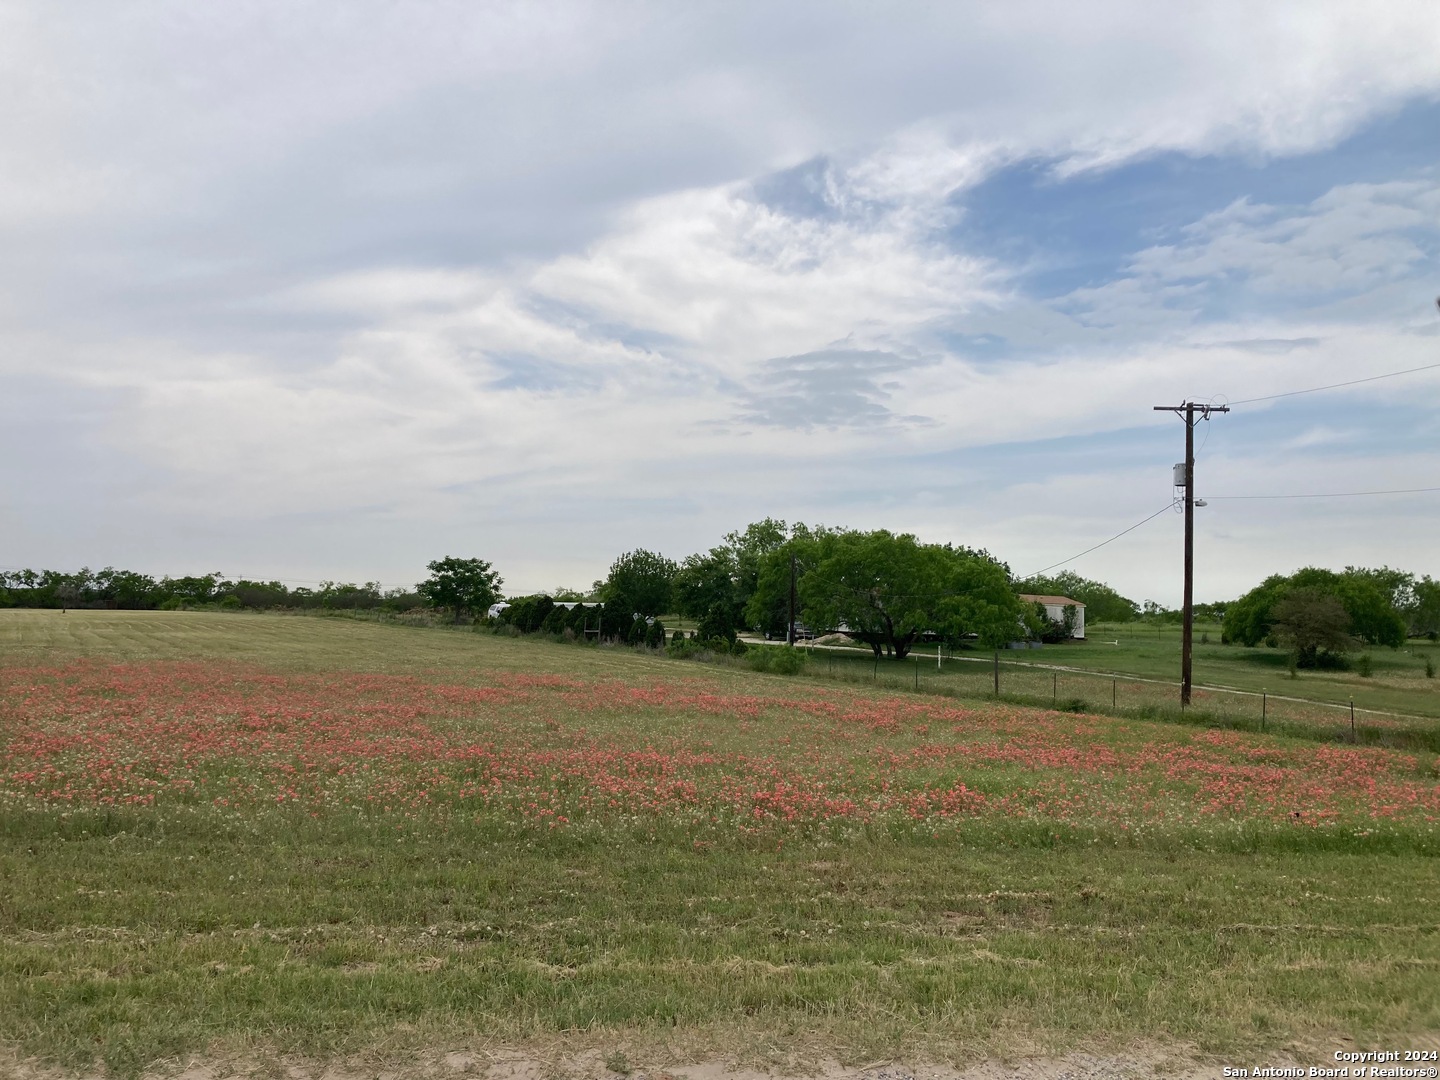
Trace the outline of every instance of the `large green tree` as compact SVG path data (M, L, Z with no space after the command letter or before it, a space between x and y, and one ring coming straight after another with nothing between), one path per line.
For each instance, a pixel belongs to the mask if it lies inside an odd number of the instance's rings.
M706 626L724 636L733 637L735 631L749 625L774 631L783 626L786 616L785 603L772 597L766 608L752 620L747 618L747 609L758 588L762 571L767 559L787 544L792 536L808 536L812 532L801 523L792 528L783 521L767 518L725 536L724 542L705 553L690 555L680 567L674 581L674 606L679 613L703 621Z
M895 535L887 531L813 530L772 553L763 566L753 608L767 611L783 588L788 593L789 555L795 554L801 620L814 628L839 630L873 648L875 655L903 659L923 634L930 632L956 642L973 633L985 644L997 644L1018 634L1022 609L1005 566L984 553L949 545L923 544L910 534Z
M1222 641L1250 646L1258 645L1270 635L1273 624L1273 607L1283 596L1289 586L1289 579L1283 575L1276 574L1268 577L1258 585L1235 601L1227 605L1225 618L1222 627Z
M1435 635L1440 632L1440 582L1427 575L1413 581L1413 600L1406 612L1410 633L1417 635Z
M612 565L600 592L607 607L644 616L655 616L671 610L673 582L678 569L673 561L661 555L642 549L620 555Z
M689 555L679 567L673 582L673 605L678 614L692 618L717 620L732 631L741 624L744 606L736 578L734 560L724 547L716 547L706 553Z
M106 605L126 609L141 609L153 607L157 601L159 586L154 578L148 575L106 567L94 576L94 586L98 599Z
M159 584L159 590L170 599L192 604L204 604L216 600L223 575L217 571L206 575L190 575L178 577L165 577Z
M1338 601L1345 611L1349 621L1345 631L1368 644L1395 646L1403 644L1406 632L1406 619L1395 607L1396 584L1390 571L1374 571L1351 567L1340 573L1321 568L1306 567L1289 576L1273 575L1228 607L1222 633L1224 640L1251 646L1257 645L1271 636L1276 624L1276 607L1292 591L1303 589L1315 590Z
M801 523L790 526L784 521L768 517L759 522L751 523L744 530L725 534L723 548L731 562L738 600L744 606L757 589L762 564L766 558L786 544L792 537L809 535L813 530Z
M416 586L416 591L431 607L453 610L457 622L465 612L476 615L484 612L501 597L499 590L504 581L487 561L476 558L447 557L429 563L430 578Z
M744 609L744 623L750 628L761 631L768 637L786 636L789 620L792 565L798 582L812 569L818 556L818 541L834 531L824 526L813 527L796 522L777 543L769 543L753 552L754 574ZM783 524L768 519L761 525ZM797 610L797 621L804 621Z
M1350 618L1349 632L1367 644L1398 647L1404 644L1407 632L1406 619L1395 606L1395 595L1389 575L1348 568L1339 578L1333 593L1341 602Z
M1302 586L1290 589L1273 607L1273 630L1278 640L1293 648L1298 666L1308 668L1320 667L1320 653L1341 654L1354 647L1355 640L1348 631L1352 619L1341 601L1334 595L1316 586Z

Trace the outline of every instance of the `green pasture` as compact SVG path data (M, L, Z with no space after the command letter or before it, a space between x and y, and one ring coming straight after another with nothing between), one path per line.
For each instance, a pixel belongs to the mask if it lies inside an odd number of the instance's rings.
M1174 626L1100 625L1087 628L1087 640L998 653L1000 698L1017 702L1239 727L1271 730L1277 725L1320 738L1351 738L1350 702L1356 709L1356 739L1440 750L1440 678L1426 676L1426 659L1440 673L1440 644L1416 638L1400 649L1370 648L1371 674L1366 678L1355 669L1359 654L1352 654L1352 671L1291 671L1285 650L1221 645L1219 625L1196 625L1193 652L1194 697L1188 717L1179 710L1180 629ZM829 644L813 649L809 672L815 676L890 688L973 697L994 697L996 654L978 649L944 650L937 665L936 644L921 644L903 661L875 660L867 646Z
M1350 653L1351 671L1296 670L1292 679L1287 649L1220 644L1221 626L1199 622L1193 630L1193 679L1199 685L1276 693L1340 703L1354 699L1358 707L1440 717L1440 678L1426 676L1426 658L1440 673L1440 643L1413 638L1402 648L1373 647L1364 650L1372 665L1372 676L1364 677L1357 670L1361 653ZM1144 626L1137 624L1098 624L1087 629L1087 641L1045 647L1040 653L1046 661L1089 669L1178 681L1181 635L1179 626Z
M777 830L698 842L690 831L644 823L581 834L514 829L501 821L155 814L145 809L19 809L0 802L0 1044L46 1066L132 1077L145 1070L176 1071L193 1055L357 1056L379 1065L468 1046L595 1050L622 1071L721 1057L761 1064L808 1059L955 1061L1077 1049L1118 1052L1142 1042L1191 1047L1202 1058L1324 1061L1335 1047L1393 1048L1440 1030L1440 877L1427 842L1381 844L1359 833L1340 841L1261 843L1174 831L1066 830L1022 819L936 836L914 828ZM496 670L642 683L675 679L763 700L825 686L818 657L809 677L785 678L638 652L352 620L216 613L0 611L0 666L218 658L280 672L399 673L456 684ZM1159 672L1175 644L1138 635L1107 653L1099 643L1034 651L1025 659ZM932 655L870 690L854 657L853 692L888 696L908 678L984 681L992 670L948 659L937 676ZM638 740L669 738L697 718L608 717ZM1113 721L1096 716L1096 740L1174 735L1173 725ZM1238 650L1206 645L1205 672L1270 671ZM1377 664L1375 691L1435 702L1430 686L1408 688ZM1274 733L1243 735L1258 747L1292 745ZM14 732L0 727L0 756Z

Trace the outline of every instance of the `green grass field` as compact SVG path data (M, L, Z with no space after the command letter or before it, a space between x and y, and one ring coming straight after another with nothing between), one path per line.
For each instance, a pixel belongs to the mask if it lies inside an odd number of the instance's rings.
M1337 703L1355 700L1357 707L1440 718L1440 678L1426 677L1426 658L1440 671L1440 644L1415 638L1399 649L1375 648L1366 650L1373 666L1372 677L1362 677L1353 668L1359 654L1351 654L1352 670L1343 672L1298 670L1292 680L1287 650L1261 647L1250 648L1220 644L1221 626L1197 624L1194 633L1194 679L1197 684L1292 696ZM1100 624L1090 629L1087 642L1048 647L1040 651L1048 661L1103 671L1116 671L1172 681L1178 680L1180 627L1144 627L1132 624Z
M945 1061L1162 1043L1199 1057L1277 1054L1319 1063L1336 1047L1402 1048L1440 1032L1439 761L1435 754L957 699L669 660L648 653L355 621L241 614L0 611L0 1043L49 1065L128 1076L190 1056L284 1055L379 1062L468 1045L592 1049L620 1072L718 1056L764 1062L792 1055Z

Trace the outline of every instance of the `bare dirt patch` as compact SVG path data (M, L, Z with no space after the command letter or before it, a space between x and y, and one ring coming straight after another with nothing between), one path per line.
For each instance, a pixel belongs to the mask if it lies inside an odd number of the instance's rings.
M382 1061L353 1058L331 1061L301 1060L263 1053L169 1063L145 1073L145 1080L460 1080L668 1080L1152 1080L1207 1080L1221 1075L1222 1064L1200 1059L1192 1049L1144 1045L1116 1053L1074 1052L1056 1056L1019 1056L1005 1060L990 1058L961 1065L883 1060L848 1067L833 1059L782 1059L764 1065L719 1059L651 1066L629 1059L624 1052L591 1050L553 1054L510 1048L418 1052ZM11 1080L107 1080L103 1070L68 1072L12 1057L0 1058L0 1075ZM1298 1063L1287 1055L1265 1060L1270 1066Z

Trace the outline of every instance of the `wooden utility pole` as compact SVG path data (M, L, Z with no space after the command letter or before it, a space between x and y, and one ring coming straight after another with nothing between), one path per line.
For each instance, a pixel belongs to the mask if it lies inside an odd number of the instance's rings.
M1182 631L1181 708L1190 706L1192 685L1193 590L1193 513L1195 505L1194 488L1194 429L1197 418L1208 420L1212 412L1228 413L1228 406L1216 406L1188 401L1178 406L1156 406L1153 411L1172 411L1186 423L1186 452L1183 475L1184 499L1184 570Z
M790 558L789 607L789 617L787 641L789 645L794 646L797 640L796 629L796 558L793 551Z

